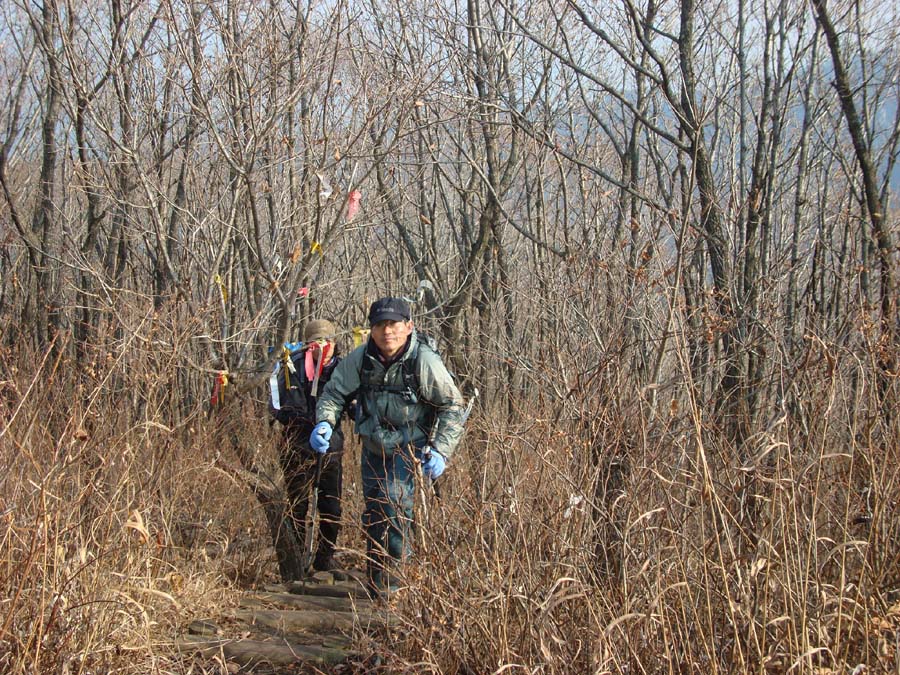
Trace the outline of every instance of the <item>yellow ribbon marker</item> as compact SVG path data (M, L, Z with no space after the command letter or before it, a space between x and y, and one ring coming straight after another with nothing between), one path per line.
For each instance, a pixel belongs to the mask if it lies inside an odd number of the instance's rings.
M323 248L319 242L316 241L312 243L310 251L313 254L318 252L320 256L324 256Z
M352 330L352 336L353 340L354 348L361 346L367 339L371 330L356 326Z
M222 298L223 302L227 303L227 290L221 276L217 273L214 278L214 282L216 283L219 288Z
M226 371L221 371L219 375L219 379L221 386L221 397L223 403L224 401L225 390L229 383L228 372Z
M289 370L288 364L291 363L290 351L287 347L283 347L282 354L283 369L285 381L285 386L287 390L290 390L290 383Z

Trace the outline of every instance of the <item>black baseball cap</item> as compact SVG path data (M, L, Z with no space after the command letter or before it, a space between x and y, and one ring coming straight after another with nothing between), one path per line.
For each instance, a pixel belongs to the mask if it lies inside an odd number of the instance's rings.
M370 325L374 325L382 321L388 320L393 321L408 321L412 318L409 304L404 299L393 297L385 297L373 302L369 310L369 321Z

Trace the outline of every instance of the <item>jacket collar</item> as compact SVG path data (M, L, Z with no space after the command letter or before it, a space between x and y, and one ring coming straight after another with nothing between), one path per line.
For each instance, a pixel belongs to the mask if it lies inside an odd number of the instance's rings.
M366 353L383 366L386 370L395 363L403 361L415 354L418 342L416 330L414 329L408 338L406 344L398 355L389 360L384 359L371 337L369 337L366 347Z

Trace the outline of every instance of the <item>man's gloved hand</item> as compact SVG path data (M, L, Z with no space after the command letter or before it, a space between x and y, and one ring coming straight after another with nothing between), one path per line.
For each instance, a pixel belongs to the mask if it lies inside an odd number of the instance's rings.
M432 480L436 480L445 470L446 466L446 462L442 455L428 445L420 450L420 459L424 476Z
M310 436L310 446L317 454L324 454L328 452L333 431L331 424L325 421L321 421L315 426Z

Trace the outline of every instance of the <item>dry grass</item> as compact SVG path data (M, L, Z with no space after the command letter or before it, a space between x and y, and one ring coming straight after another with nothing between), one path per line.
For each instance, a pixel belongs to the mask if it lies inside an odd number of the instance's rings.
M584 433L554 434L555 424L533 419L522 425L498 425L496 416L469 438L450 498L442 502L429 545L430 555L408 599L409 626L397 636L409 672L611 672L893 672L900 672L900 437L872 396L850 396L870 374L853 362L832 369L825 361L798 376L794 395L769 426L748 441L754 453L736 453L698 405L671 405L666 419L653 419L650 410L628 389L618 389L592 412L602 429L593 440L597 451L584 447Z
M868 382L873 371L856 360L816 360L793 379L784 403L741 453L730 447L707 407L692 399L688 387L674 388L661 416L625 385L576 402L584 415L553 416L483 414L473 419L440 501L431 501L418 557L409 565L410 588L399 603L404 626L370 649L382 651L382 664L371 671L414 673L822 672L900 672L900 464L897 422L886 419ZM237 460L197 401L169 413L179 371L161 354L135 362L124 347L98 374L59 355L2 354L0 519L0 671L7 673L213 673L225 666L175 658L167 644L194 617L217 614L235 603L238 591L273 577L275 569L263 519L251 492L230 470ZM271 460L273 436L255 406L247 405L239 438L245 452L259 452L262 465ZM341 542L350 550L360 551L358 469L352 457L346 461L347 523Z
M0 451L4 472L0 480L0 597L0 672L9 673L182 672L181 664L172 665L166 643L191 617L220 611L234 601L237 587L266 572L265 544L252 513L247 508L249 493L217 465L218 445L200 418L187 418L176 426L168 426L155 407L171 382L159 380L150 388L140 365L134 370L135 382L112 383L126 371L115 368L96 378L51 353L41 361L2 355L3 424Z

